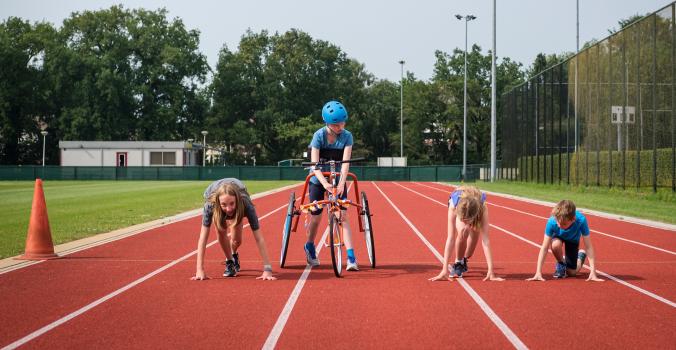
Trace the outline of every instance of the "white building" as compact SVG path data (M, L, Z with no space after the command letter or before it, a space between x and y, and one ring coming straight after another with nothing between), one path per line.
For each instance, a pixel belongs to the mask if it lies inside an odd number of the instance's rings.
M201 165L198 152L202 149L202 145L197 143L179 141L175 142L169 141L59 141L61 166L165 166L188 166Z

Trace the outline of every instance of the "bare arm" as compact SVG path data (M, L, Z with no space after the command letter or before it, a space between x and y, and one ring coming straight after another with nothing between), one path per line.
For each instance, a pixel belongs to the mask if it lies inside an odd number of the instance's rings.
M264 267L262 276L257 277L257 279L270 280L276 280L276 278L272 276L271 266L267 251L266 245L263 234L260 229L256 230L253 230L254 237L260 254L263 261ZM266 267L270 266L270 271L267 271Z
M210 227L201 225L200 234L198 241L197 248L197 254L196 271L195 275L190 279L195 280L201 280L208 279L204 271L204 257L207 243L209 235Z
M486 276L483 280L500 281L504 281L504 278L497 277L494 275L493 268L492 256L490 244L489 234L488 211L485 207L482 222L481 231L482 245L486 259L488 271Z
M343 190L346 182L348 173L349 173L350 163L341 163L340 181L338 185L338 193L342 193ZM346 161L351 159L351 156L352 146L348 146L344 148L343 156L343 160Z
M587 281L596 281L598 282L603 280L597 277L596 273L595 262L595 254L589 234L586 236L582 236L585 244L587 256L589 258L590 272L589 276Z
M532 281L535 280L542 281L546 280L542 276L542 268L548 250L551 244L551 237L544 235L543 242L541 246L536 267L536 271L535 276L526 280Z
M431 281L436 281L445 279L452 280L449 274L448 265L455 240L457 234L455 224L456 217L455 208L449 207L447 215L447 239L445 243L444 256L442 264L442 271L436 276L429 279Z
M326 179L322 173L321 168L320 169L319 167L314 169L314 174L315 176L319 181L325 189L329 190L331 185L332 184L329 184L327 179ZM317 148L312 147L311 152L311 162L315 163L319 162L320 158L320 150Z

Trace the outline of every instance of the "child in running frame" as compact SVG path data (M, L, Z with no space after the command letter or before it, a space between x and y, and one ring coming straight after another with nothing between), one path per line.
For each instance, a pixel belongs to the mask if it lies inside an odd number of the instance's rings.
M444 251L444 259L441 272L436 276L429 279L431 281L446 280L452 280L452 276L462 277L463 273L468 272L468 261L473 255L480 235L488 270L484 280L499 281L505 280L494 275L492 257L490 246L489 234L488 211L486 205L486 196L475 187L471 186L462 186L451 193L448 204L447 223L447 238ZM454 247L456 259L449 272L449 262Z
M240 261L238 251L242 241L243 219L245 215L255 238L263 263L263 273L255 279L268 280L275 280L272 274L272 268L269 260L265 243L256 212L253 204L244 184L239 180L232 177L215 181L208 186L204 193L205 202L202 217L202 222L197 249L196 273L191 280L204 280L208 278L204 270L204 257L211 225L215 221L218 241L226 257L226 266L223 276L228 277L235 277L240 270Z
M311 162L318 162L322 158L329 160L343 161L350 160L353 143L353 135L344 127L348 117L348 113L344 106L338 101L330 101L323 106L322 117L326 125L314 133L311 143ZM317 232L323 209L312 209L307 238L304 248L308 264L312 266L319 266L319 261L316 254L315 241ZM329 171L327 165L310 172L314 174L309 183L309 198L310 202L323 200L326 192L331 193L333 186L321 171ZM343 220L343 237L347 253L347 271L359 271L358 265L355 256L352 241L351 232L347 210L341 207L341 216ZM338 199L347 199L346 181L349 170L350 163L341 163L340 174L337 185Z
M554 207L546 225L544 239L538 257L535 276L526 280L531 281L544 281L542 274L542 268L548 250L551 250L557 261L553 278L564 278L568 276L576 276L585 263L585 259L589 257L590 273L586 281L604 281L596 276L595 261L595 254L590 237L590 231L586 217L576 210L575 204L569 200L562 200ZM586 250L578 249L581 236L584 241Z

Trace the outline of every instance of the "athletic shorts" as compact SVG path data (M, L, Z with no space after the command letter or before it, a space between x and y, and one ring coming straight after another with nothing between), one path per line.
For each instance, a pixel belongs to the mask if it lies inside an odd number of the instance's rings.
M309 197L310 203L316 201L320 201L325 199L325 195L326 189L320 184L315 184L311 182L309 184ZM342 200L347 200L347 183L344 188L346 189L337 197ZM322 215L322 209L317 209L313 208L311 211L311 215ZM341 209L345 210L347 208L341 207Z
M570 241L561 239L556 237L553 239L557 239L563 242L564 246L565 254L565 259L566 265L568 269L573 269L573 270L577 268L578 253L579 245L579 241Z

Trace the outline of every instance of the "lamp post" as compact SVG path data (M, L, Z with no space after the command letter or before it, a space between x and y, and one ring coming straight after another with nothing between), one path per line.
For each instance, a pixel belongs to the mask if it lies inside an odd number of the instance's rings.
M496 81L496 0L493 0L492 36L491 79L491 152L491 159L490 181L494 183L496 174L496 127L496 88L497 90Z
M467 34L468 22L477 18L475 17L477 16L471 15L462 16L456 13L455 17L459 20L465 20L465 39L464 62L464 94L463 105L464 103L463 112L463 160L462 177L465 181L466 173L466 160L467 138L466 139L467 131Z
M206 149L207 151L206 142L206 136L208 133L208 131L204 130L200 132L203 136L203 167L205 166L206 162Z
M48 135L48 132L45 130L41 131L41 133L43 137L43 142L42 159L42 165L44 168L45 164L45 147L46 135Z
M578 73L579 51L579 0L576 0L576 44L575 67L575 74L574 109L574 151L577 152L578 142L578 118L577 114L578 108ZM569 150L566 151L569 152Z
M404 59L397 62L401 65L401 69L400 90L400 157L403 157L403 67L405 63Z

